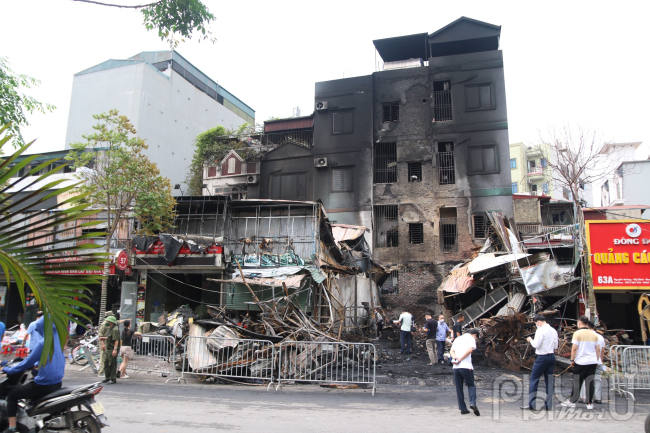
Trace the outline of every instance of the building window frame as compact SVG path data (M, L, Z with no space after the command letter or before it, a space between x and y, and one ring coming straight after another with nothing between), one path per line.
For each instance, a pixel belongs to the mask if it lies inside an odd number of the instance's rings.
M394 295L399 294L399 271L397 270L390 271L390 275L382 285L380 291L381 295Z
M511 185L513 194L517 194L518 192L518 184L517 182L513 182Z
M468 112L481 111L492 110L496 109L496 101L493 82L483 82L479 83L474 83L465 85L464 91L465 103L465 111ZM473 88L478 88L479 106L477 107L469 107L469 100L470 96L469 91ZM488 106L483 106L480 99L481 91L481 87L489 87L490 91L490 102Z
M332 175L331 186L331 193L348 192L354 192L354 167L338 167L331 170ZM336 173L340 173L341 177L340 182L340 188L336 189L335 185L336 177ZM346 184L345 176L349 176L348 181L346 186Z
M395 248L399 246L399 229L398 206L397 204L389 204L385 205L373 205L373 247L378 248Z
M399 122L400 113L399 106L399 101L395 102L388 102L382 103L382 123L386 123Z
M388 184L397 183L397 142L382 142L380 143L376 143L373 147L373 184Z
M421 160L416 162L408 162L408 168L407 172L408 178L407 177L408 182L422 182L422 164Z
M354 133L354 110L350 109L344 110L338 110L332 112L332 135L346 135ZM346 130L343 123L342 124L342 129L340 132L336 132L335 123L335 116L338 115L344 116L342 115L349 114L350 116L350 129ZM341 121L342 122L345 120L342 116Z
M513 169L517 169L517 162L516 158L511 158L510 161L510 168Z
M488 235L488 219L486 213L476 213L472 215L472 233L474 239L487 239Z
M437 142L436 147L437 151L436 155L438 176L438 185L455 185L455 147L453 141L446 141L444 142ZM441 146L449 144L449 150L441 151Z
M467 146L467 175L481 175L496 174L500 173L499 156L499 146L495 143L490 143L488 144L483 144L471 146ZM485 151L489 149L493 149L494 161L494 168L489 170L481 169L483 170L472 170L471 163L471 152L479 150L480 148L482 155L482 162L484 166Z
M409 223L409 244L424 244L424 228L423 223Z

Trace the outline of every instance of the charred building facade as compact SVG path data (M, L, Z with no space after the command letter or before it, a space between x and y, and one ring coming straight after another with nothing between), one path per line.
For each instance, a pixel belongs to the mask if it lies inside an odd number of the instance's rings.
M330 218L340 224L352 224L371 228L365 239L372 246L373 259L393 271L382 287L382 301L387 308L406 307L415 313L437 308L436 290L449 269L475 253L485 241L487 234L487 211L500 211L506 218L513 215L505 86L502 53L499 49L500 27L463 17L437 31L373 41L384 64L382 70L371 75L316 83L312 147L288 143L262 156L260 184L254 190L264 199L321 200Z

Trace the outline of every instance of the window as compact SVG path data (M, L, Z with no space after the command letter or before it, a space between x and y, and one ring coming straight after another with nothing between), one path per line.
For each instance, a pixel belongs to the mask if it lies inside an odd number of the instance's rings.
M454 148L453 142L441 142L437 144L438 146L437 160L438 170L438 179L440 185L455 184L455 171Z
M540 163L540 164L542 168L546 168L547 166L547 160L545 158L541 158Z
M548 193L549 192L548 183L543 183L542 185L542 189L544 193Z
M515 181L513 184L512 182L512 193L514 194L518 193L518 185Z
M390 295L399 293L398 276L398 271L396 270L390 273L390 275L382 285L381 288L381 295Z
M376 143L374 147L374 160L373 181L375 184L380 183L393 183L397 182L397 166L396 143Z
M353 191L353 187L352 183L353 177L353 172L352 168L342 168L338 169L332 169L332 192L349 192Z
M373 210L374 216L374 246L378 248L393 247L398 247L398 205L376 205Z
M472 216L473 230L473 234L475 239L483 239L487 238L487 219L486 215L482 214L476 214Z
M531 187L531 194L533 195L537 195L537 193L538 189L536 184L532 184Z
M257 173L257 163L253 162L249 162L246 164L247 170L247 174L252 174Z
M209 167L208 170L208 177L215 177L216 175L216 167Z
M445 253L456 252L458 247L457 242L457 217L456 208L440 208L440 227L441 251Z
M399 121L399 102L393 102L387 103L382 104L382 122L395 122Z
M510 159L510 165L511 169L515 169L517 168L516 159L512 158L514 159Z
M451 121L452 119L451 85L451 81L438 81L433 83L434 89L434 115L433 122L446 121Z
M421 182L422 180L422 163L420 162L411 162L413 163L408 163L408 181L411 182Z
M499 173L498 152L496 145L487 145L485 146L480 146L468 147L468 175L481 174L490 174Z
M349 134L353 132L353 111L341 111L332 113L333 127L333 134Z
M270 199L280 199L297 200L306 198L306 173L295 173L293 174L280 174L272 176L271 185L271 195Z
M232 157L228 159L227 164L227 174L234 174L236 170L236 159L233 157Z
M492 95L492 85L488 83L484 84L470 85L465 85L465 106L466 110L482 110L494 108L494 101Z
M423 223L409 223L409 242L412 244L423 244Z

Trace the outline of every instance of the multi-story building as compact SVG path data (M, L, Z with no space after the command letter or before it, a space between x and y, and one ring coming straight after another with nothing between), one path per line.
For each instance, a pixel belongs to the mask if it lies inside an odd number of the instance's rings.
M110 59L74 75L66 139L66 149L70 148L70 143L84 141L83 136L93 133L92 127L97 124L92 115L115 109L130 119L140 137L145 139L149 147L144 153L158 165L162 175L168 177L173 185L185 182L194 151L193 143L197 135L220 124L228 129L235 129L244 123L255 124L255 111L202 72L175 51L141 52L125 60ZM174 192L180 193L180 185Z
M552 169L548 163L552 155L548 144L544 144L537 146L527 146L522 143L515 143L510 145L510 169L513 194L549 196L558 199L567 199L563 195L562 187L555 181Z
M294 146L288 143L262 156L259 185L248 189L248 198L321 200L330 218L340 224L353 224L372 228L366 238L372 246L373 258L393 271L383 288L385 306L391 308L406 307L416 312L436 307L436 290L449 269L472 254L486 240L487 210L498 210L510 218L513 212L509 163L507 115L502 53L499 49L500 27L463 17L431 34L424 33L373 41L384 64L382 70L371 75L316 83L313 146Z

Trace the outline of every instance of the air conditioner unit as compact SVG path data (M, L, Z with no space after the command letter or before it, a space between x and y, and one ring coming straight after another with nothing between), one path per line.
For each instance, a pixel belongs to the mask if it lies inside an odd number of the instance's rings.
M258 182L258 175L248 175L247 178L247 184L257 184Z
M328 160L326 157L323 157L319 158L314 158L314 167L319 168L323 168L328 166Z
M328 101L316 101L315 106L315 110L318 111L324 111L328 109Z

